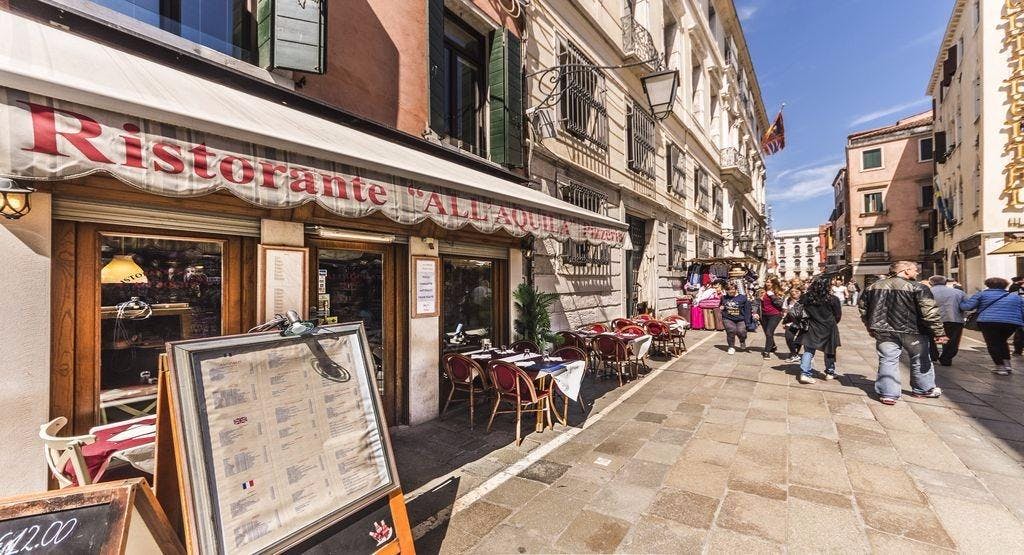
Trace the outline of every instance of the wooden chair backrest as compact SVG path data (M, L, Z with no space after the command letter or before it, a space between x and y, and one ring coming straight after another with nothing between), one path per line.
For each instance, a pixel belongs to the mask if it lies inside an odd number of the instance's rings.
M444 363L445 371L450 380L455 382L465 384L469 384L479 375L484 385L488 386L488 380L481 366L471 358L459 353L450 353L445 356Z
M617 318L612 320L611 324L614 329L618 331L627 326L635 325L631 320L624 318Z
M592 345L602 359L616 361L624 361L628 359L628 350L624 341L613 334L600 334L594 338Z
M585 342L582 337L575 333L570 331L560 331L554 334L562 340L562 346L576 347L579 348L584 346Z
M510 349L517 353L522 353L528 350L534 353L540 353L539 346L535 343L531 341L527 340L521 340L514 343L510 346Z
M552 353L552 357L558 357L568 361L586 361L588 358L587 354L580 348L573 346L563 346Z
M529 376L521 369L514 364L503 361L492 361L489 365L488 369L494 389L500 394L511 394L520 402L525 398L531 402L538 402L537 393Z
M75 484L64 472L65 467L70 460L78 485L87 485L93 483L81 452L81 446L95 442L96 437L90 434L77 436L61 437L55 435L68 423L66 417L58 417L40 426L38 435L43 442L45 460L50 471L58 483L60 489Z
M648 332L643 328L634 324L632 324L617 330L619 333L635 335L644 335Z

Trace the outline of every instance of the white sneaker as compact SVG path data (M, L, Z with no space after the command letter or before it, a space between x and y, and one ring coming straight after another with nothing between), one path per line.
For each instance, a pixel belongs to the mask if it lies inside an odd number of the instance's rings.
M801 373L798 379L799 383L804 384L812 384L817 382L814 378Z
M993 368L992 373L1002 376L1009 376L1013 370L1004 366Z
M801 359L802 358L798 355L799 356L794 356L787 359L786 358L786 363L799 363Z
M833 380L837 379L838 375L834 373L826 373L825 376L825 380Z
M735 354L736 351L735 348L731 347L727 349L727 354L731 355Z

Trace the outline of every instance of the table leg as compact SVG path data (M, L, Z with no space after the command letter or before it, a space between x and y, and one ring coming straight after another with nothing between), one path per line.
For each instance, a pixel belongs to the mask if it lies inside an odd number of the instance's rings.
M544 427L544 417L545 411L549 410L548 402L548 398L544 397L540 402L543 403L543 410L536 411L536 418L535 431L539 433L543 431ZM538 384L541 389L543 389L547 379L545 375L538 380Z

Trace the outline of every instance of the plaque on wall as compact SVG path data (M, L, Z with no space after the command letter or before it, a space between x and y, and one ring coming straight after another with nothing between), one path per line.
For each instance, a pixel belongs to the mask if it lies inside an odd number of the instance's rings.
M350 526L349 520L375 503L401 493L363 325L342 324L315 329L310 335L285 337L275 332L184 341L167 345L172 366L169 384L185 520L187 547L200 553L268 553L292 549ZM402 522L383 522L388 530L402 526ZM377 534L388 541L398 534ZM372 538L373 528L362 532ZM407 529L403 503L401 516Z

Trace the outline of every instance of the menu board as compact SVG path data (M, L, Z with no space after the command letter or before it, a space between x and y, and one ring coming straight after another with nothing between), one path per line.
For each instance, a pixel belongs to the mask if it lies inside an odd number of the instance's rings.
M173 378L183 435L188 481L186 491L191 494L191 532L200 552L237 553L277 552L303 540L397 489L398 483L362 324L347 324L322 328L305 337L283 337L276 333L228 337L172 343L169 348L174 365Z
M415 285L413 298L414 308L412 317L425 317L438 316L438 304L439 259L435 257L428 257L414 256L413 260Z
M274 319L275 315L284 314L291 309L303 315L307 309L308 300L307 266L308 252L307 248L259 245L259 279L258 316L262 322Z

